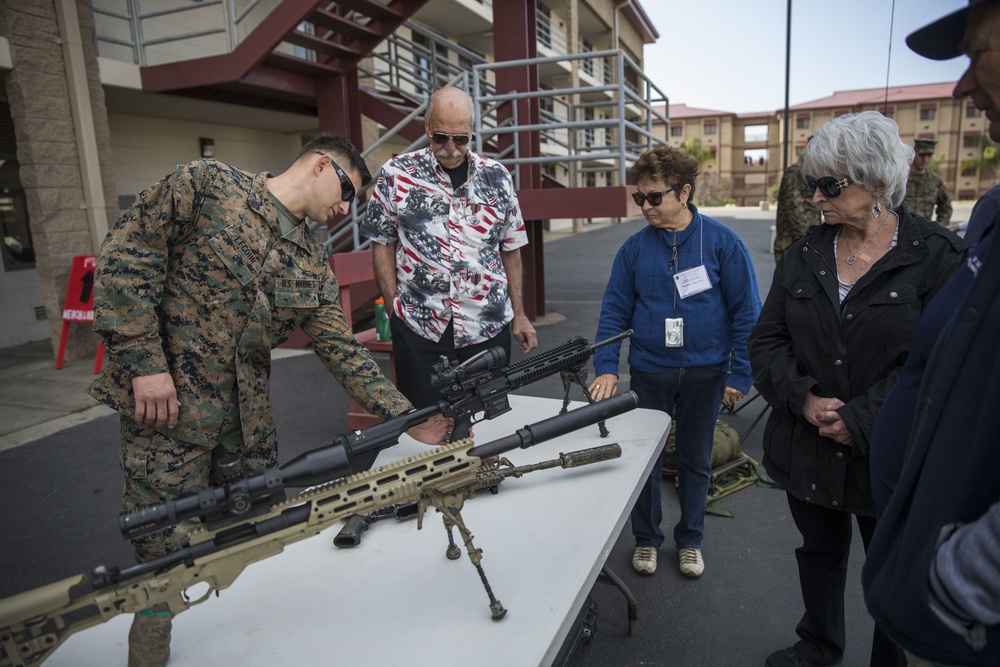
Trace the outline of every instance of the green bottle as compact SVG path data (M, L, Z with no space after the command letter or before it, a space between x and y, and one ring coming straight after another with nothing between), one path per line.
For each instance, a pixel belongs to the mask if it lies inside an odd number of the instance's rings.
M376 300L374 309L376 330L376 340L380 342L385 342L391 340L391 334L388 314L387 314L383 297L379 296Z

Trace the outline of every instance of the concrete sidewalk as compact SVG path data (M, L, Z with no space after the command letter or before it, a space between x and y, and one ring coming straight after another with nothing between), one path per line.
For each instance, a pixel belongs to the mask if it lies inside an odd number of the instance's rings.
M0 451L23 444L112 412L87 395L86 390L95 377L93 358L65 362L62 369L57 370L51 340L45 340L0 349Z

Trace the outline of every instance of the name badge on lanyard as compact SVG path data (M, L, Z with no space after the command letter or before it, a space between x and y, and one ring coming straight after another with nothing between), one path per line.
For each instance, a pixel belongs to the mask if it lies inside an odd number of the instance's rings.
M678 273L673 276L678 292L679 296L683 299L689 296L703 292L712 288L712 284L704 265L698 266Z

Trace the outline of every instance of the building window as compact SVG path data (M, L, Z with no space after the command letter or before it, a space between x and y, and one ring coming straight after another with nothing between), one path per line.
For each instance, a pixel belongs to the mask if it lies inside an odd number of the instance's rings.
M540 120L545 124L558 122L554 112L554 101L551 96L539 97ZM541 143L547 143L551 140L555 140L555 130L547 129L543 129L540 134L540 139ZM551 87L540 83L540 89L543 91L551 91Z
M811 122L811 118L807 115L801 115L796 117L796 129L809 129Z
M537 36L537 40L539 44L547 48L552 48L552 23L550 9L539 3L536 10L537 19L536 24Z
M920 120L927 121L934 120L936 116L936 107L922 107L920 110Z
M744 127L744 143L753 143L766 142L768 139L768 127L765 123L760 125L748 125Z
M887 107L883 109L882 108L881 112L886 118L893 119L894 117L894 107Z
M748 149L744 151L744 165L749 166L763 166L767 164L768 150L766 149Z
M709 135L713 135L717 134L717 123L714 121L704 122L704 134Z
M963 146L966 148L977 148L980 144L980 134L968 134L963 137Z
M683 125L671 125L670 132L671 137L678 137L683 135Z
M835 110L833 116L834 118L849 114L852 111L849 109L838 109L840 110Z
M583 147L590 147L594 146L595 140L595 131L593 127L586 127L583 132ZM595 118L593 108L586 108L584 111L584 121L593 121Z
M416 91L419 95L425 96L429 96L432 91L432 87L430 83L432 71L431 60L432 52L430 42L424 35L416 33L412 33L413 50L412 57L414 66L415 80L413 84Z
M961 176L966 177L972 177L976 175L978 171L977 166L967 166L961 170Z
M19 164L16 157L16 145L13 123L8 102L0 87L0 240L0 252L3 262L3 268L7 271L35 268L35 256L29 225L25 193L19 179ZM0 84L4 80L0 76Z
M965 189L967 190L959 190L958 195L958 200L972 200L976 199L976 194L975 190Z
M594 76L595 66L594 60L590 58L587 58L580 61L581 63L581 68L584 73L590 76ZM580 53L590 53L594 50L593 45L589 43L586 39L581 39L579 45Z
M977 118L981 116L982 112L978 109L971 103L966 104L966 114L965 114L967 118Z

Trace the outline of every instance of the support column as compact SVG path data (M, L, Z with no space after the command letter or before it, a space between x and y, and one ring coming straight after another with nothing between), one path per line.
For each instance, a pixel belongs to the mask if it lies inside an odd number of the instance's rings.
M357 69L353 69L339 76L317 80L317 107L320 130L336 133L351 141L360 150L364 149L364 138L362 128L362 117L359 86L359 79Z
M497 62L537 58L537 37L536 0L508 0L502 3L495 2L493 16L494 55ZM522 252L522 262L524 266L524 299L526 316L533 321L545 313L543 234L542 220L525 220L530 244ZM532 92L539 90L538 66L524 66L496 70L496 93ZM498 112L498 123L516 115L517 125L539 124L540 120L538 99L525 99L504 105ZM516 140L520 157L540 157L540 132L532 131L503 136L498 142L501 148ZM541 167L537 163L517 167L519 190L533 190L542 188Z
M91 103L80 27L75 0L56 0L55 7L59 28L69 99L72 112L84 199L84 206L94 248L99 248L109 230L107 213L103 190L94 115Z

